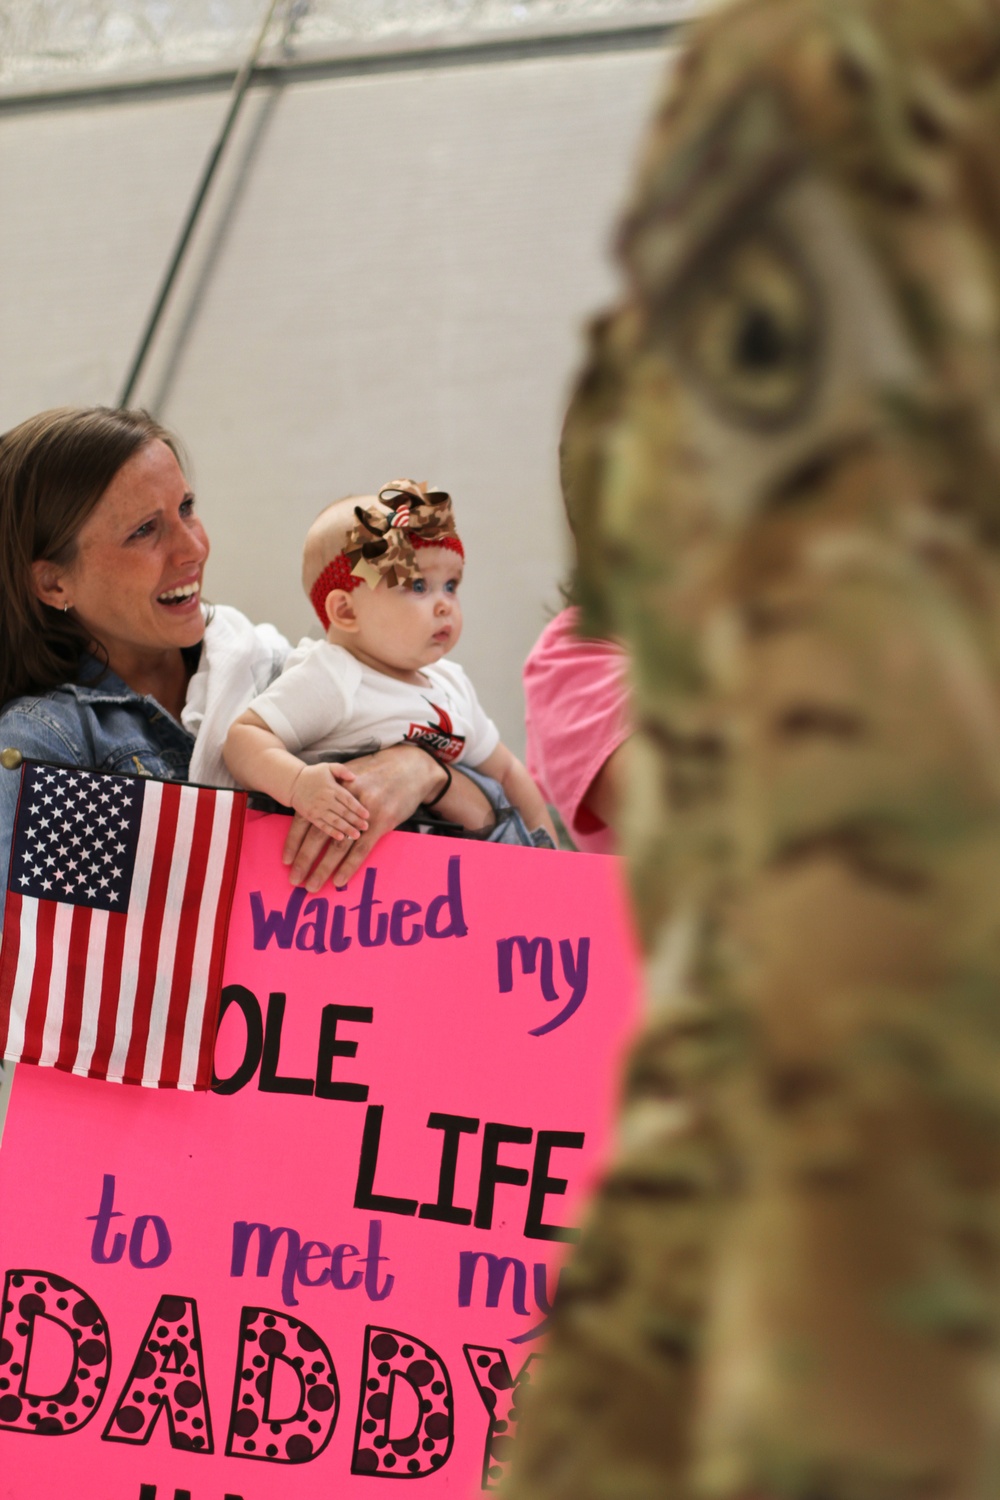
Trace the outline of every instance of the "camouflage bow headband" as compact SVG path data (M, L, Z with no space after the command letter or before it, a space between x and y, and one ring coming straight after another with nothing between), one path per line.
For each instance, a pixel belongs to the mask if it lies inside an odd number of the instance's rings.
M378 501L388 509L354 507L357 524L348 534L343 551L351 567L351 575L375 587L383 577L390 587L409 582L420 572L415 553L420 547L435 546L446 547L464 557L464 551L455 526L451 498L447 492L429 488L426 483L400 478L384 486L378 493Z
M379 507L354 507L357 524L349 530L342 551L327 564L308 592L325 631L330 625L325 602L331 590L342 589L351 592L364 582L374 589L384 577L389 587L412 581L420 572L415 552L427 546L445 547L464 558L464 549L456 531L449 493L428 488L426 483L403 479L390 482L378 492Z

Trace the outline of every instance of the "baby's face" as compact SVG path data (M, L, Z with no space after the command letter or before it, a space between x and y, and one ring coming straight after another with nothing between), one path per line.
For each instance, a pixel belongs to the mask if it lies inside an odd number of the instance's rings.
M364 584L351 595L359 626L355 641L355 650L378 669L404 679L439 660L455 646L462 631L462 613L458 593L464 570L463 558L448 548L422 548L416 553L421 575L408 584L390 588L383 579L374 590Z

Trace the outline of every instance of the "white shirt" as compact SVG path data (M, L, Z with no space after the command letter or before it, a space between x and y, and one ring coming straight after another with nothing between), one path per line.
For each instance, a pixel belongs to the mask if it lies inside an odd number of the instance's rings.
M366 753L407 741L422 743L444 762L464 762L475 769L488 758L499 742L499 731L482 709L472 685L462 668L446 659L422 669L420 685L404 682L362 663L342 647L323 641L303 640L289 658L283 673L248 705L288 748L308 763Z
M235 608L220 605L213 608L207 621L198 669L189 684L180 722L196 737L188 776L190 781L212 786L232 787L236 785L222 758L223 743L230 725L278 674L292 649L286 639L270 624L254 625Z

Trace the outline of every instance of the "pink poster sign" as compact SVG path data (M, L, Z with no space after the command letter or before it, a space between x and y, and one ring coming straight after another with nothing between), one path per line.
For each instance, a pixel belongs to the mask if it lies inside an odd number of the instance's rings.
M393 834L346 890L292 891L279 858L285 820L249 814L230 929L214 1092L195 1095L118 1086L23 1066L16 1075L0 1157L0 1496L18 1500L100 1496L102 1500L371 1500L383 1479L419 1482L415 1495L473 1497L499 1485L516 1441L518 1398L544 1355L544 1324L586 1191L607 1151L619 1058L638 1011L637 968L614 860Z

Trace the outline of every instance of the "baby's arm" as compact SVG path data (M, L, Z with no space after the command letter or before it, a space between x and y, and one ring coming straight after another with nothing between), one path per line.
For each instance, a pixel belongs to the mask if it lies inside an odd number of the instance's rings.
M364 806L343 785L356 779L351 771L337 762L307 765L285 748L281 741L256 713L248 709L234 723L227 734L223 754L228 769L240 785L265 792L285 806L290 806L334 840L357 839L368 826L368 816Z
M524 766L503 743L499 743L489 757L474 768L499 782L511 803L521 814L529 830L541 827L548 832L554 843L558 843L556 831L541 793Z

